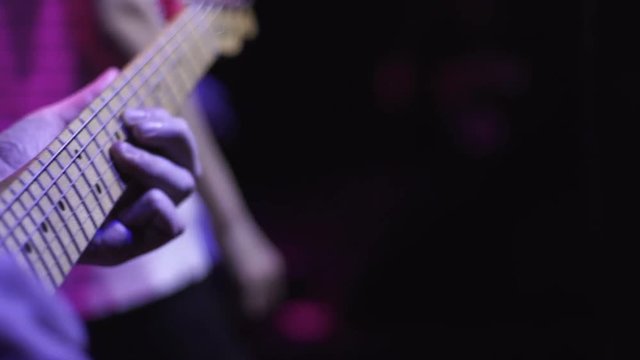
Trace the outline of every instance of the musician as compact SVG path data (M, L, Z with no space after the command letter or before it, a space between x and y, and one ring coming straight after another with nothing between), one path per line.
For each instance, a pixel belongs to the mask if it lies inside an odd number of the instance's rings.
M80 262L98 264L111 264L120 263L161 246L184 231L184 223L177 213L177 204L194 190L195 174L199 173L200 166L195 154L193 135L183 121L160 109L129 109L124 114L124 121L138 144L148 144L137 146L120 142L111 148L111 157L123 176L139 179L154 179L139 182L141 191L131 201L112 213L112 219L103 225L83 256ZM22 274L2 254L0 258L0 359L84 359L85 336L83 328L68 306L53 297L48 298L35 282ZM117 71L109 70L91 84L71 97L32 113L0 134L0 184L5 185L12 174L24 166L50 143L117 75ZM149 144L153 144L153 150L149 150Z
M73 272L63 289L77 309L89 323L96 357L112 358L135 357L135 351L156 352L158 356L172 357L172 351L187 359L186 351L205 353L238 353L228 327L230 320L219 291L223 283L219 263L223 259L239 287L241 305L247 315L255 317L264 316L279 297L283 278L283 260L278 251L262 232L246 207L225 162L198 109L192 105L183 113L191 126L197 128L199 152L205 159L206 166L199 187L203 196L188 199L180 210L190 222L184 235L159 251L116 268L104 269L84 267ZM124 61L143 49L164 24L164 18L174 14L178 7L176 1L98 0L91 2L54 0L39 4L40 17L33 19L34 13L26 4L22 6L26 23L38 31L47 21L47 45L28 55L31 59L55 58L59 69L76 81L86 72L92 73L102 66ZM48 65L31 60L20 62L33 65L25 70L17 67L13 71L26 71L31 75L46 74ZM217 246L210 238L210 221L215 224ZM90 26L84 24L81 36L76 26L86 18L92 19ZM19 12L21 5L12 2L5 8ZM26 43L31 33L21 33ZM7 85L7 95L17 96ZM167 326L158 326L163 318ZM66 86L65 82L51 86ZM25 97L16 99L18 104ZM36 87L39 93L46 92Z

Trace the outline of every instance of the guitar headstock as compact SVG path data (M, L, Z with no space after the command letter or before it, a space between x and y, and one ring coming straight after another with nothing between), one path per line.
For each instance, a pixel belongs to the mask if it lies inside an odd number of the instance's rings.
M212 40L217 44L217 48L220 54L226 56L235 56L241 52L245 41L250 40L256 37L258 33L258 26L256 17L252 7L252 1L242 0L190 0L185 2L185 5L203 9L212 13L215 29Z

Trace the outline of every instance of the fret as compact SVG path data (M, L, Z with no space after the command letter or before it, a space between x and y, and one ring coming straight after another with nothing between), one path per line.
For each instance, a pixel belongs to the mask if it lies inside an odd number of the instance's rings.
M115 92L113 85L109 85L99 96L100 100L107 105L109 105L110 102L112 97Z
M195 37L197 36L196 24L192 22L189 24L187 29L188 33L188 39L185 43L187 49L186 53L190 60L193 65L193 73L196 73L195 69L203 69L205 66L204 59L204 55L201 47L197 46Z
M128 65L108 88L99 95L26 169L0 195L2 206L0 210L0 250L9 252L51 291L60 284L127 187L111 161L108 151L113 142L125 140L127 136L119 119L125 106L163 106L174 112L178 110L199 78L217 55L215 50L228 51L238 48L239 42L233 40L234 35L246 36L251 25L237 11L219 18L220 26L213 26L219 11L199 5L189 5L146 51Z
M94 142L98 147L103 148L113 144L108 134L103 131L101 131L94 135ZM97 149L96 152L98 151Z
M17 196L22 189L22 185L20 182L16 181L14 181L9 187L8 189L14 197Z
M93 117L94 113L92 109L86 108L80 114L78 118L78 123L81 124L81 125L78 130L82 128L82 124L85 124ZM78 132L76 131L72 131L69 127L69 130L73 136Z
M38 190L34 191L31 189L25 193L29 194L32 199L33 206L29 206L31 210L29 212L30 220L34 223L34 227L40 227L35 224L49 221L54 235L54 240L50 245L57 256L64 254L69 262L69 267L71 264L72 258L69 251L69 245L64 242L53 222L51 222L47 214L58 205L50 203L47 206L40 200L42 197L41 193L44 188L37 179L33 184L37 184ZM28 229L29 234L34 233L36 229ZM58 249L59 247L62 252L61 253ZM38 195L34 194L35 191Z
M166 80L165 82L166 86L168 99L171 103L172 108L177 111L181 108L184 101L185 94L182 93L182 91L178 90L176 83L177 72L179 67L177 64L179 60L176 54L177 45L171 50L172 52L170 56L167 60L169 64L166 64L159 69L162 75Z
M117 142L122 135L120 134L122 129L122 124L120 120L120 114L109 111L109 117L115 119L107 122L103 127L103 131L105 131L113 143ZM138 96L137 90L134 96ZM100 152L102 152L102 148L101 150Z
M92 190L99 178L98 174L93 170L92 159L91 161L92 155L90 147L86 147L85 154L87 159L84 166L77 162L75 162L67 168L66 175L73 183L77 184L77 187L82 194L89 192ZM65 153L68 157L68 152L64 152L60 156L62 157ZM100 201L97 198L96 201ZM102 211L106 213L106 210ZM88 184L88 189L86 188Z
M12 208L15 207L15 203L13 203L5 209L5 213L3 215L3 220L8 228L12 230L13 232L14 228L18 225L18 218L16 217Z
M36 222L49 221L49 222L54 230L55 239L61 247L70 264L72 265L79 251L76 244L73 240L69 241L63 240L68 237L61 232L59 228L54 225L62 223L67 231L68 235L72 235L72 233L67 230L66 222L62 221L63 217L59 215L58 211L66 211L66 205L63 206L65 210L57 210L62 207L58 204L66 200L62 199L58 200L58 203L54 203L49 197L49 195L45 195L46 201L40 200L32 210L33 218ZM52 216L58 214L57 218Z
M55 185L62 189L69 189L64 194L75 215L80 212L88 212L89 210L82 198L82 191L78 188L88 188L88 185L82 177L77 178L75 182L73 182L66 176L61 176ZM82 238L83 242L79 244L81 248L84 248L91 238L97 226L93 223L85 225L76 215L76 220L84 235Z
M184 66L184 64L190 62L184 55L180 63L182 66L179 66L176 72L178 76L177 85L182 96L183 100L186 99L192 90L192 88L196 85L196 81L193 80L200 77L199 76L195 76L188 71L188 66Z
M105 178L105 171L109 168L107 160L103 151L104 147L99 147L92 143L90 149L90 154L89 167L87 170L88 177L93 181L95 190L98 190L98 201L103 211L105 217L116 202L116 198L111 193L107 185ZM111 144L112 137L106 127L101 131L106 133L109 139L109 144ZM104 196L106 194L108 198Z
M71 209L67 212L71 215L69 216L62 215L68 211L63 211L56 207L52 207L51 210L48 214L49 221L57 228L58 233L62 233L63 227L65 233L69 235L67 242L72 246L66 245L67 252L72 261L77 261L77 260L84 249L84 243L87 243L87 236L84 232L84 230L81 226L80 220L77 213ZM85 239L82 245L78 243L78 239ZM47 196L47 201L51 203L51 198Z
M199 57L201 64L208 64L209 55L210 51L205 51L206 47L203 45L208 37L210 40L211 38L207 36L205 26L200 24L200 26L193 27L194 33L192 39L192 41Z
M98 96L96 99L89 104L88 109L92 112L92 116L88 119L91 120L94 118L96 113L103 107L104 103L104 101Z
M47 167L47 168L54 179L54 181L58 179L61 175L64 169L63 168L57 161L52 161Z
M96 155L97 154L101 152L101 148L102 148L98 143L97 138L94 138L94 141L92 141L86 146L84 151L87 156L87 159L91 159L95 157Z
M16 217L16 223L18 223L24 218L28 211L28 210L23 203L23 201L24 195L21 195L17 197L17 200L8 208L12 211L12 215Z
M103 119L106 119L108 116L106 110L102 110L98 112L97 112L94 118L89 121L86 125L84 131L88 132L90 138L91 137L92 137L96 134L102 129Z
M186 65L181 69L184 77L185 83L196 83L195 79L200 79L200 74L196 69L198 68L195 60L193 56L193 43L191 40L186 42L182 45L185 50L183 53L184 62ZM187 90L189 87L187 85Z
M112 167L105 171L103 176L105 180L106 185L108 192L112 198L112 203L116 203L118 198L123 194L126 188L125 184L113 167Z
M56 233L56 240L59 241L71 263L75 262L79 256L81 250L74 239L74 234L69 225L69 219L65 218L61 213L62 212L68 213L72 211L67 205L62 205L66 200L61 196L55 196L46 195L40 202L39 206L37 207L42 213L40 218L48 218ZM52 198L59 199L56 201L52 200Z
M116 108L112 106L111 102L104 108L104 115L107 119L103 125L104 128L113 128L114 126L121 127L121 113L120 108Z
M33 161L27 166L26 171L33 177L34 177L42 170L43 166L43 164L39 161Z
M22 252L20 244L14 239L12 235L8 233L9 226L2 221L0 221L0 229L4 229L6 232L3 232L2 239L3 239L2 244L3 248L4 248L13 255L17 262L21 264L25 268L29 268L35 276L37 273L34 264L31 263L26 254Z
M0 239L5 239L5 237L9 235L9 228L5 225L4 221L0 221ZM2 246L6 247L4 240L0 240L0 244L2 244Z
M71 137L75 136L83 127L86 120L87 119L92 117L93 115L93 110L90 108L88 108L83 111L83 115L88 116L86 119L84 116L78 118L78 119L72 121L67 127L67 133L71 135ZM71 138L67 139L63 139L63 140L61 144L63 147Z
M25 231L22 224L13 230L13 236L15 243L19 245L21 251L27 255L27 259L33 264L38 273L46 273L46 274L54 285L56 282L56 277L61 276L56 272L59 271L56 267L52 265L53 260L50 253L41 251L41 248L32 243L32 241L28 236Z
M83 173L82 175L75 179L75 181L71 187L77 192L80 202L91 220L91 223L86 224L87 233L92 234L98 229L101 223L92 215L94 215L92 211L93 206L97 200L92 197L87 195L92 192L92 185L87 178Z
M23 222L23 227L26 237L26 241L35 246L45 258L50 268L53 268L54 278L57 282L65 276L71 267L70 260L60 244L56 241L50 241L51 236L58 236L54 228L46 218L40 221L35 220L30 214Z
M105 185L102 183L100 174L96 170L93 164L93 161L90 161L89 165L86 169L85 173L87 178L91 181L91 185L90 193L93 197L97 204L97 207L100 211L98 215L101 220L107 217L109 210L113 204L109 204L104 202L106 198L105 189Z
M15 260L25 269L30 269L30 273L41 283L48 289L52 290L55 288L54 281L46 269L42 260L33 250L30 252L26 252L21 245L15 238L13 235L6 238L14 241L7 241L7 247Z
M70 127L65 129L61 133L51 145L47 147L45 151L51 155L51 156L55 155L55 151L59 146L64 144L72 138L74 133L73 132Z
M48 263L48 267L56 269L52 273L54 276L54 281L56 286L61 285L66 276L70 271L72 267L72 263L70 261L61 249L57 249L55 245L57 243L48 240L50 239L40 232L35 232L31 237L30 242L36 246L41 248L41 252L46 254L45 258Z
M162 72L162 75L165 80L166 81L162 82L165 85L161 88L165 90L160 93L161 99L160 104L164 107L169 109L171 113L177 112L180 107L182 103L180 100L179 94L177 94L173 86L173 81L172 76L168 73Z

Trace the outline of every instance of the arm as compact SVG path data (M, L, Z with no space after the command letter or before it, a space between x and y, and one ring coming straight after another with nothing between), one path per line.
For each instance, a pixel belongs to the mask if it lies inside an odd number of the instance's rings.
M125 193L111 213L109 220L98 231L81 260L87 263L107 265L121 263L141 254L153 250L179 235L185 227L177 214L177 205L195 189L195 178L201 169L196 155L194 139L185 121L171 116L161 109L129 109L123 114L123 119L137 145L119 142L110 149L110 155L119 172L131 180ZM7 178L24 166L49 144L87 105L111 83L118 73L114 70L109 70L94 82L68 98L31 114L0 135L0 181Z
M248 316L258 318L264 316L280 299L283 294L285 269L283 257L279 251L263 232L248 209L230 169L210 128L195 106L189 106L185 112L185 118L194 132L199 154L203 164L203 171L197 187L211 213L218 242L225 262L239 286L241 300L244 311Z
M194 102L184 109L183 116L195 134L198 153L204 165L202 175L197 186L211 214L216 231L216 237L220 245L223 257L239 286L244 309L251 316L260 316L266 313L281 295L284 276L284 262L280 253L264 234L247 208L229 168L211 131L197 108L197 104ZM126 56L133 56L150 43L163 24L159 15L158 2L154 0L94 0L100 11L101 25L114 42L120 46ZM127 21L122 20L128 15Z
M85 333L80 321L67 305L60 299L46 294L33 279L27 277L14 263L0 255L0 359L21 359L25 360L52 359L84 360L89 358L84 353L87 342Z

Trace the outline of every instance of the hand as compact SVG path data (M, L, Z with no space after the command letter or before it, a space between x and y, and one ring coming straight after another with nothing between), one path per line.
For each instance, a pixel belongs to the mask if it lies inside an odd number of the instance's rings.
M176 212L176 205L194 190L195 184L194 174L199 174L200 168L196 155L194 137L183 120L170 116L167 112L158 109L134 110L125 111L123 119L137 145L118 143L111 148L111 156L122 176L131 180L127 190L105 224L99 230L80 260L85 263L108 265L121 263L160 246L181 233L185 227ZM41 151L104 90L117 77L117 70L109 70L88 86L66 99L31 114L0 135L0 179L5 179L24 166Z
M285 277L285 264L282 256L278 250L262 232L255 222L247 221L232 226L225 230L220 236L224 237L220 242L224 258L231 273L239 288L241 305L246 315L251 318L258 319L268 314L277 304L281 299L284 293Z
M4 181L11 175L15 173L29 162L56 138L66 127L72 121L113 81L118 74L118 70L110 69L93 82L73 95L57 103L35 111L0 134L0 181Z
M138 109L125 111L123 119L138 146L123 142L114 145L111 150L111 156L121 175L129 179L128 188L105 224L99 231L80 261L87 263L106 265L118 264L159 247L184 232L184 223L177 213L176 205L183 200L194 191L196 182L193 174L200 174L200 166L195 153L195 140L184 120L173 117L162 109Z
M88 359L84 353L86 338L84 330L79 320L66 304L54 297L45 294L39 285L20 271L15 265L5 258L0 258L0 359L23 359L27 360L46 359L62 359L75 360Z

